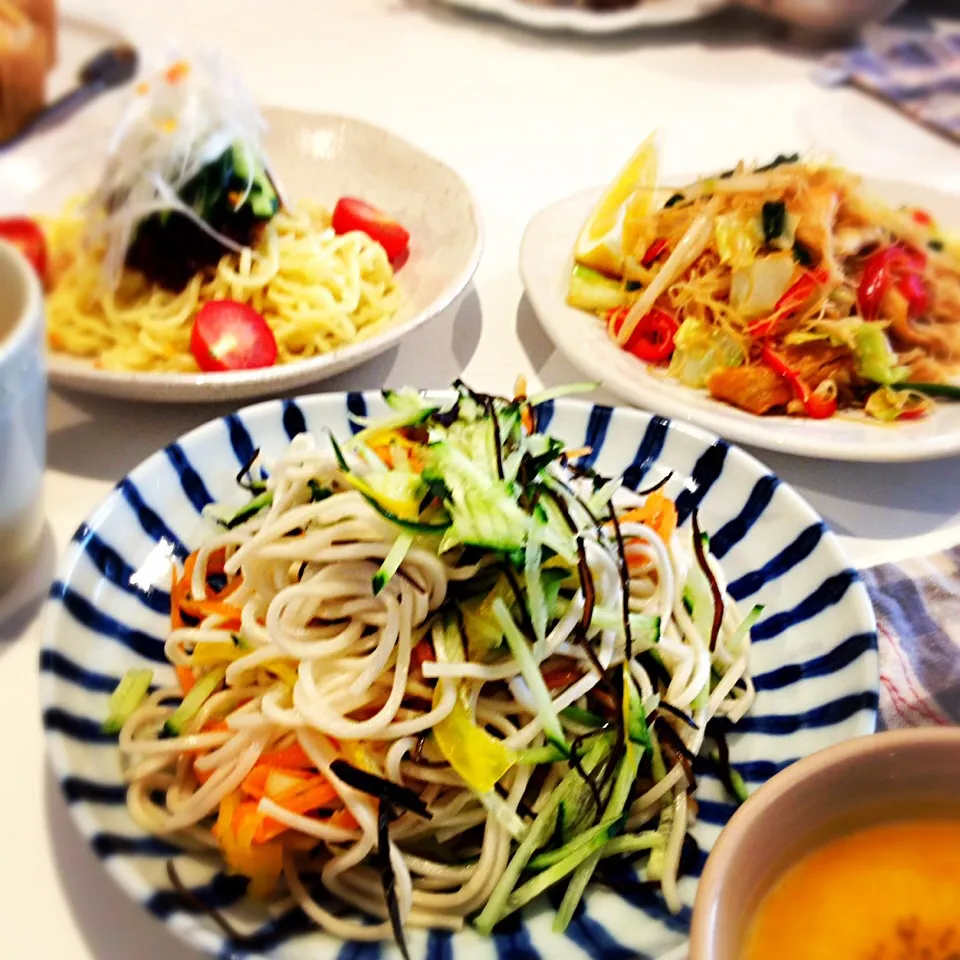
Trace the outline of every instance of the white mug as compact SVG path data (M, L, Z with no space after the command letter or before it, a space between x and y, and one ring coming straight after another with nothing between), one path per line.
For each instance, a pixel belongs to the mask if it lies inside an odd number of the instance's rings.
M16 248L5 242L0 242L0 592L11 586L28 564L38 543L44 520L42 496L46 446L46 385L43 294L40 283L32 267Z

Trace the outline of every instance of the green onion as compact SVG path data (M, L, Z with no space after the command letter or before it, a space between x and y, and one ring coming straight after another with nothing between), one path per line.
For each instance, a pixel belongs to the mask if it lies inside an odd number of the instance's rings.
M502 917L511 894L530 860L555 829L559 808L569 802L578 808L588 801L588 788L579 772L571 770L549 796L545 804L520 844L475 923L476 930L488 936ZM603 737L598 739L580 766L586 773L590 774L610 751L610 744Z
M211 670L199 678L174 713L164 724L164 734L174 737L180 736L202 707L218 688L224 679L226 671L226 666L220 666Z
M580 858L555 918L553 928L555 932L562 933L568 926L602 855L602 846L598 849L588 851L587 856ZM613 787L602 818L607 821L619 819L623 813L637 776L642 752L629 742L625 754L619 765Z
M140 705L147 694L153 679L153 669L135 669L127 670L110 697L108 703L108 715L101 728L104 734L118 734L125 723Z
M894 390L913 390L931 397L955 400L960 399L960 386L951 384L914 382L907 381L890 385Z
M622 817L615 821L605 821L580 833L568 842L556 849L540 853L529 862L528 869L539 871L552 866L561 861L585 844L590 843L603 833L604 839L609 839L622 829L624 821Z

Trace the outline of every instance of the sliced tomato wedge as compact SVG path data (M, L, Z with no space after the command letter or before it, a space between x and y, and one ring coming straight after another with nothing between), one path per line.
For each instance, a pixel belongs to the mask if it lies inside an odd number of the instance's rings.
M0 238L16 246L32 265L42 283L45 284L47 279L47 249L45 237L41 228L36 222L28 218L6 218L0 220Z
M380 244L392 262L398 259L408 250L410 234L403 226L375 206L357 198L343 197L337 203L332 214L332 225L336 233L340 235L354 231L361 231Z
M196 315L191 336L191 352L203 372L222 372L253 369L272 366L277 360L277 343L273 333L263 316L248 305L234 300L225 299L207 302Z

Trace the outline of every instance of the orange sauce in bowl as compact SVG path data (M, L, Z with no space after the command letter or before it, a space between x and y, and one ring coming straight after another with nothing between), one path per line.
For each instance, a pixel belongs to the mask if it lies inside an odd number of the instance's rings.
M763 899L748 934L743 960L960 960L960 820L902 820L864 829L834 840L804 857L777 881Z

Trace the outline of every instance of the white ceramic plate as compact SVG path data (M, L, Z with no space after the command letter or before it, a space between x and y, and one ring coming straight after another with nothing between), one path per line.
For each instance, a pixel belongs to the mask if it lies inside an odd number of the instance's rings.
M410 256L397 274L404 301L397 315L356 343L317 358L263 369L222 374L134 373L98 370L91 362L53 353L48 357L51 382L89 393L140 400L178 402L241 400L285 392L339 374L389 349L408 333L440 314L466 288L477 266L483 245L480 217L468 187L454 171L388 131L345 117L268 108L263 112L269 124L264 146L289 198L304 197L331 207L341 195L357 195L388 211L411 232ZM75 126L31 147L0 166L0 206L35 213L56 213L68 199L93 187L102 167L107 131L77 118Z
M700 19L730 4L727 0L644 0L636 6L620 10L602 12L575 6L568 0L557 6L523 0L438 0L444 4L482 14L494 16L535 29L546 31L563 31L592 35L615 34L646 27L663 26Z
M391 945L341 943L313 928L287 903L271 913L243 896L243 881L225 874L217 858L189 856L144 833L128 815L116 740L100 732L110 693L127 668L150 666L161 684L174 678L162 649L169 622L171 556L183 557L209 535L199 513L211 498L237 502L236 472L258 447L271 459L282 452L296 433L349 435L352 415L383 415L388 409L378 394L319 395L263 403L200 427L145 461L120 483L76 533L59 566L44 618L41 695L49 756L77 824L122 888L175 932L218 957L291 960L399 960L399 951ZM597 471L625 475L638 488L666 479L684 525L695 508L734 596L744 610L762 603L764 614L753 630L750 668L758 694L750 713L739 722L730 740L732 762L753 790L793 760L874 729L878 686L875 622L866 590L833 536L807 504L752 457L699 429L636 411L562 400L538 408L540 428L574 446L591 445ZM686 939L697 882L706 855L735 808L709 769L698 771L698 820L692 831L700 853L679 887L684 909L675 916L627 870L614 890L596 886L564 936L553 934L550 903L540 902L484 939L468 926L460 933L408 931L411 960L612 960L665 958ZM246 944L227 944L215 924L173 893L163 862L175 857L179 874L207 903L216 903L233 924L254 937Z
M783 453L847 461L907 461L945 457L960 452L960 404L939 403L932 417L916 423L879 424L860 414L847 414L823 421L776 416L756 416L710 398L705 391L689 389L616 347L608 338L600 320L565 303L575 240L602 190L598 188L575 195L543 209L529 223L521 245L520 268L526 292L548 337L571 364L624 400L662 415L697 423L731 440ZM942 223L960 225L960 198L918 185L867 179L866 188L893 205L906 204L932 210Z

